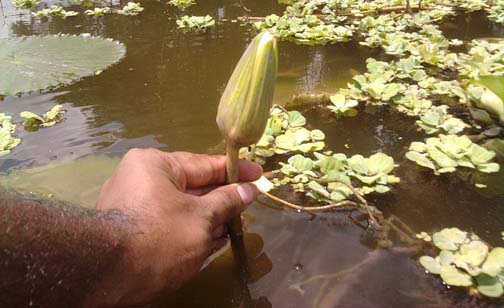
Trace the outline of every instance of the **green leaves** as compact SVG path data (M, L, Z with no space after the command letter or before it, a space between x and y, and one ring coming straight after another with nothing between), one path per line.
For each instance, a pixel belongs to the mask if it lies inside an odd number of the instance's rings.
M443 281L450 286L467 287L475 289L482 294L489 297L500 297L504 295L504 248L498 247L492 249L476 235L454 228L447 228L433 234L432 239L435 246L440 249L439 255L434 258L430 256L421 256L419 260L420 264L428 271L433 274L439 274Z
M352 108L358 106L358 101L354 100L349 100L347 101L344 95L340 94L335 94L337 95L330 96L330 101L332 102L333 106L328 106L329 109L336 114L337 117L342 116L347 116L352 117L357 115L358 111Z
M176 22L179 28L183 29L185 31L190 31L201 32L205 31L210 27L214 26L215 22L213 18L209 15L203 16L190 16L186 15L179 18Z
M183 11L189 7L197 3L196 2L195 0L170 0L168 3L173 6L175 6L179 9Z
M466 136L444 135L439 135L439 137L428 138L425 143L417 142L413 142L410 146L409 150L406 154L406 158L417 163L418 165L435 170L436 174L456 171L456 168L463 167L477 170L486 173L499 172L499 164L492 161L496 153L474 143Z
M423 114L420 118L421 119L416 121L416 124L424 130L428 134L432 134L437 133L441 130L449 134L457 134L461 132L465 128L470 126L461 120L452 116L447 113L448 106L444 105L433 107Z
M40 127L48 127L54 125L61 120L61 116L65 112L61 111L62 105L55 105L52 109L45 113L42 117L38 115L28 111L24 111L20 113L20 117L26 119L24 123L25 128L29 130L36 130Z
M11 150L19 144L21 140L12 136L15 131L16 125L12 124L12 120L11 116L8 116L3 113L0 113L0 157L7 155L11 152Z
M14 95L19 93L30 92L73 82L83 77L93 75L121 59L125 53L124 45L113 40L82 36L55 35L51 36L18 37L6 39L0 39L0 85L0 95Z
M141 5L140 3L134 2L128 2L122 9L117 12L118 14L131 16L135 16L141 13L144 9Z

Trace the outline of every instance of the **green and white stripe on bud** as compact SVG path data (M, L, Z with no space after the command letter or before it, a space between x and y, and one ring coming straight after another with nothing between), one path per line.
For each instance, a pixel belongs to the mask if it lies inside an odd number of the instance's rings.
M278 57L276 40L269 32L265 31L255 37L249 45L236 66L231 77L228 82L220 101L216 121L220 131L228 144L237 148L250 145L259 141L265 128L273 98L278 62Z

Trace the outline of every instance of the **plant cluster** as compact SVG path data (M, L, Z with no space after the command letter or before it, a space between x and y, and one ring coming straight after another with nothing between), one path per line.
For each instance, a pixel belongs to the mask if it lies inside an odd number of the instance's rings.
M174 6L183 11L189 7L197 3L196 2L195 0L170 0L168 3L173 6Z
M63 7L55 5L53 5L48 8L40 10L36 12L32 12L32 15L36 17L59 17L63 18L72 17L77 15L80 13L73 11L66 11Z
M11 116L5 115L4 113L0 113L0 157L4 156L9 154L11 150L19 144L21 140L19 138L15 138L11 135L15 132L16 125L12 124L12 120Z
M424 142L412 142L406 155L408 159L415 162L419 165L434 170L436 174L454 172L458 166L477 170L486 173L499 172L499 164L492 161L496 153L472 142L467 136L445 135L442 134L437 137L428 138Z
M27 130L36 130L41 127L46 127L53 126L62 120L62 116L65 112L61 110L63 106L59 104L53 107L52 109L40 116L32 112L24 111L20 113L20 117L25 119L24 125Z
M112 13L112 12L111 8L107 7L103 7L99 8L100 7L97 7L92 10L86 10L84 13L89 16L93 16L98 17L105 16L103 15L108 14Z
M214 26L215 25L215 21L210 15L202 16L190 16L186 15L179 18L176 22L179 28L183 29L185 31L191 31L200 32L205 31L210 27Z
M135 16L141 13L144 9L141 5L140 3L134 2L128 2L123 8L117 11L118 14L131 16Z
M264 134L260 140L252 149L242 148L239 153L242 158L246 157L264 165L266 159L277 154L285 155L290 154L295 154L289 157L286 163L280 162L281 168L274 172L280 176L272 180L275 186L290 184L295 192L302 192L312 199L322 202L337 202L349 198L352 194L352 182L357 183L356 189L360 194L383 193L390 190L389 184L398 183L400 179L390 174L395 166L393 158L383 153L376 153L367 158L360 155L349 157L342 153L334 154L330 151L321 153L325 146L324 140L326 135L318 129L310 130L306 128L306 119L299 111L288 111L276 106L271 110Z
M423 267L429 272L433 274L440 275L441 279L449 286L462 287L469 287L479 293L489 297L500 297L504 295L504 248L500 247L492 248L475 234L459 230L458 228L447 228L433 234L432 237L421 237L433 242L434 246L439 250L439 254L434 258L430 256L422 256L419 260Z
M16 8L21 9L32 9L36 7L40 2L40 0L12 0L12 3Z

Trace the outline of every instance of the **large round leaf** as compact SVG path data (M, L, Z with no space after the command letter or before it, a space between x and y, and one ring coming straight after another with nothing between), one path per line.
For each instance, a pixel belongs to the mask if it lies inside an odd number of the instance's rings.
M46 36L18 37L14 38L0 39L0 95L12 95L39 90L63 84L68 84L85 76L92 75L118 61L126 54L124 45L114 40L88 36L56 35Z

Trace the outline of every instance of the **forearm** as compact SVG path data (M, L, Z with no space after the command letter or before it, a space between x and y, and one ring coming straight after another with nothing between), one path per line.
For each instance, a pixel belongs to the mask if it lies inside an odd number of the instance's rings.
M132 221L125 214L118 211L97 212L67 205L54 201L26 195L2 192L0 200L0 306L11 307L43 306L52 307L72 307L89 301L89 295L93 294L98 302L107 301L108 290L97 291L104 283L104 278L113 276L123 261Z

